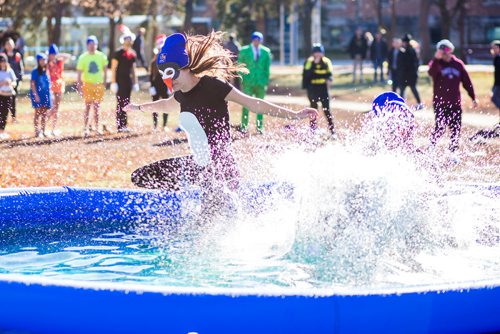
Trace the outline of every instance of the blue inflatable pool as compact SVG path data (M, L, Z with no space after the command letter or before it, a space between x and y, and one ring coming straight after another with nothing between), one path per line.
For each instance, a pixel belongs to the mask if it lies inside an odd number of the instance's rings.
M187 333L213 334L228 333L492 333L500 331L500 280L399 289L355 292L316 289L220 288L188 288L124 284L117 282L87 282L58 280L34 275L0 274L0 331L18 331L22 333ZM185 197L196 198L197 193L171 194L151 191L71 188L6 189L0 192L0 243L4 229L21 229L29 225L44 224L63 221L69 224L94 219L110 220L139 217L153 204L159 215L172 216L181 214L181 202ZM258 205L259 200L272 190L269 186L255 188L247 194L250 204ZM289 187L278 187L280 192L291 196ZM499 187L485 187L484 191L498 193Z

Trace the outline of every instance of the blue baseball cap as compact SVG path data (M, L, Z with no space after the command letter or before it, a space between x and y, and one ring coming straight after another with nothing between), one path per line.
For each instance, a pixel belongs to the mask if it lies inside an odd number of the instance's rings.
M59 52L58 48L56 44L51 44L49 48L48 54L50 55L51 54L58 54Z
M390 91L379 94L373 101L372 106L372 111L378 116L381 112L383 108L390 104L399 104L405 106L406 106L405 101L401 96L396 93Z
M251 38L252 42L255 39L259 39L262 43L263 39L263 34L257 31L256 31L252 33Z
M37 63L40 59L45 59L45 60L47 59L47 55L44 53L37 53L36 56Z
M86 43L88 44L92 42L96 44L96 45L98 44L98 40L96 36L95 35L91 35L87 37L87 39Z

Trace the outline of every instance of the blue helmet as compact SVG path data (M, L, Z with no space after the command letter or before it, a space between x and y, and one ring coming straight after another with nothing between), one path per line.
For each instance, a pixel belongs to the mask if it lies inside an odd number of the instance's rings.
M312 49L312 53L314 53L319 52L324 54L325 52L324 46L320 43L315 43L314 45L313 43Z
M262 33L261 33L257 31L256 31L252 33L251 38L252 42L255 39L259 39L260 42L262 42L264 38Z
M54 54L54 55L59 53L59 51L57 45L53 43L53 44L50 45L48 53L50 56L50 54Z
M385 92L378 95L373 101L372 106L372 110L376 116L379 116L382 110L390 104L396 104L404 106L408 108L405 103L405 101L401 96L396 93L392 92L388 91L390 92Z

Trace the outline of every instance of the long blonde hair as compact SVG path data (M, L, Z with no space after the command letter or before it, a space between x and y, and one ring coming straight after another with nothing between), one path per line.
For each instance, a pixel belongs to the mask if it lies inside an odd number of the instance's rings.
M248 70L244 65L236 64L233 60L234 55L228 50L223 47L223 37L225 33L220 31L213 31L207 35L187 35L187 40L186 49L189 56L190 62L187 68L194 74L198 76L209 75L217 77L226 80L240 76L240 74L247 74Z

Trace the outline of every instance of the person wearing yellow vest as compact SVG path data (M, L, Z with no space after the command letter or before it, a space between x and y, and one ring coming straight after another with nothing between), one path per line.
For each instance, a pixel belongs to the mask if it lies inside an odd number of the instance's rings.
M324 46L318 43L313 45L312 51L312 55L305 61L303 69L303 78L302 83L303 89L307 89L307 94L312 108L318 109L318 102L320 103L328 121L328 128L334 138L336 137L334 125L333 117L330 111L329 100L329 85L333 79L333 68L330 59L324 56ZM317 121L312 119L310 125L314 131L317 127Z
M252 43L242 48L238 57L238 63L244 64L250 73L242 75L242 89L245 94L263 99L267 90L270 74L270 67L272 56L269 48L262 45L263 37L262 33L258 32L254 32L251 37ZM249 114L249 110L245 107L242 111L242 118L240 132L248 132ZM263 133L263 114L257 114L256 124L258 133Z

